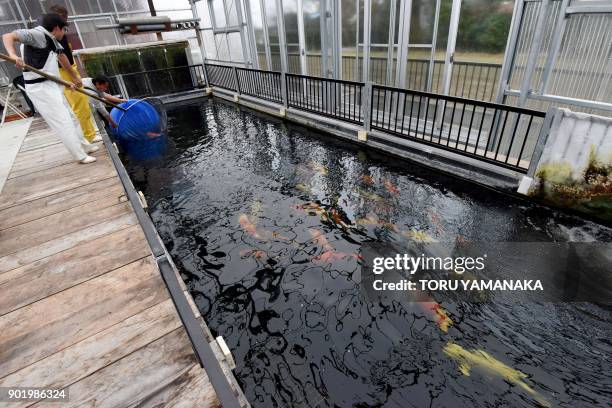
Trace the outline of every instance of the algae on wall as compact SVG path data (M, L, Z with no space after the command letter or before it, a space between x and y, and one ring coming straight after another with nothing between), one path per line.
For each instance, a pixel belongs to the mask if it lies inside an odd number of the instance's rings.
M560 109L556 111L551 131L535 174L536 180L529 193L557 206L574 209L608 221L612 221L612 119L593 115L572 112L566 109Z
M127 93L132 97L169 93L182 89L190 89L192 82L187 55L189 45L187 41L166 41L118 46L79 50L78 55L83 66L89 76L104 75L111 78L111 92L116 94L120 93L119 85L112 77L122 74ZM142 74L143 71L154 71Z

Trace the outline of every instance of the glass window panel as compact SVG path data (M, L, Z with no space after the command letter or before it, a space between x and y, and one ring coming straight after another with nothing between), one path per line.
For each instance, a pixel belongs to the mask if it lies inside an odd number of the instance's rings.
M226 2L228 14L229 19L228 26L237 26L238 24L238 19L236 7L235 0L227 0Z
M149 11L149 8L147 0L115 0L116 5L119 12L126 11L138 11L143 10Z
M215 36L215 40L217 47L218 59L224 61L229 61L229 53L227 41L226 36L226 34L216 34Z
M299 42L298 26L297 15L297 4L296 0L284 0L283 3L283 8L286 37L287 44L298 44Z
M39 18L41 14L43 14L41 6L40 1L36 0L23 0L23 4L26 6L22 10L26 19L30 19L35 20Z
M304 24L306 52L311 53L320 54L321 50L320 19L320 0L304 0L303 3ZM307 71L311 73L311 70Z
M0 21L13 21L17 20L16 16L8 2L0 2Z
M433 36L433 29L435 13L435 1L427 0L413 0L412 5L412 11L410 27L410 44L431 44ZM426 50L425 52L429 54L430 50Z
M87 20L80 20L72 24L78 25L78 30L84 46L89 48L94 47L113 45L117 45L118 44L116 35L114 30L100 30L96 29L96 25L101 24L111 24L111 20L107 18L103 19ZM75 44L72 44L73 48L75 48Z
M222 28L226 26L226 21L223 0L213 0L212 2L213 10L214 14L215 24L217 28Z
M232 62L243 62L242 48L240 34L235 32L227 34L227 37L229 45L230 56Z
M202 36L207 59L218 59L217 54L214 36L211 30L202 30Z
M209 10L208 8L207 1L199 1L197 2L196 3L196 9L197 13L200 18L200 28L207 28L212 27Z
M391 0L372 0L371 25L371 44L387 44L389 41L389 30L390 26L389 22L390 12Z
M115 10L114 6L113 5L112 0L97 0L99 3L101 7L102 12L114 12Z
M261 13L259 1L254 0L250 2L251 10L250 10L253 27L255 38L258 58L260 69L268 69L266 62L265 53L265 43L263 27L263 18Z
M96 0L72 0L71 2L74 9L73 10L74 15L79 15L99 13L100 12L100 8Z

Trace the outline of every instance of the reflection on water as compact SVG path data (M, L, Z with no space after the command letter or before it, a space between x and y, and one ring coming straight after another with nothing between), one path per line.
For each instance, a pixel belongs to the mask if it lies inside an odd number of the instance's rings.
M253 407L347 407L570 406L611 405L611 312L592 304L538 304L454 303L426 297L422 303L370 301L357 283L360 243L375 241L400 243L416 241L611 241L612 229L512 198L388 157L374 154L298 127L209 100L168 113L171 144L165 157L149 162L127 162L135 185L146 193L153 219L213 333L224 336L237 362L236 375Z

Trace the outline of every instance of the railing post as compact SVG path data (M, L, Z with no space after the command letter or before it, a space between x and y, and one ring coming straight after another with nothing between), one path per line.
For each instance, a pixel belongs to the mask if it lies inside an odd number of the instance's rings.
M287 80L286 74L285 72L281 72L281 90L283 105L286 110L288 106Z
M209 88L211 87L208 76L208 72L206 68L207 63L203 63L202 66L203 67L204 79L206 87Z
M559 121L561 117L558 113L560 108L553 107L549 107L539 132L537 141L536 141L533 152L531 156L527 172L520 182L517 193L527 195L530 189L541 157L553 126L553 122L557 117Z
M234 66L232 67L235 81L236 87L236 91L239 95L241 93L240 88L239 78L237 72L237 68Z
M368 133L371 129L371 115L373 104L373 82L369 81L365 83L362 104L363 114L364 128Z

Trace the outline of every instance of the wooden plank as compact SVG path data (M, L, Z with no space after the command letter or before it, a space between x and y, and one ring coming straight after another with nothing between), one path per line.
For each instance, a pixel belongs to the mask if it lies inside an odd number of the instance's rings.
M164 387L148 398L131 406L146 407L184 408L195 407L206 407L215 408L221 406L204 370L198 365L194 365L191 369Z
M50 149L42 149L25 152L20 152L20 160L14 163L10 173L8 179L19 177L39 171L47 170L59 166L75 162L75 161L71 154L62 145L62 150L54 151ZM100 157L100 153L94 153L94 157ZM26 154L31 157L24 158Z
M131 212L132 208L129 202L119 202L119 196L112 196L76 207L23 224L3 230L0 236L0 256L4 256L20 250L27 249L76 231Z
M160 276L155 262L151 256L135 262L47 298L0 317L0 376L4 377L26 366L36 362L99 332L168 298L168 294Z
M22 369L0 380L0 387L17 386L27 384L48 388L64 388L119 360L182 326L171 299L161 302L86 339ZM14 403L14 407L31 405L31 401L21 405Z
M140 226L132 226L89 242L85 243L17 269L0 274L0 293L4 294L0 299L0 316L71 287L152 254Z
M0 209L2 209L50 195L75 188L85 184L91 183L117 175L110 160L107 156L102 156L97 162L86 165L76 163L72 163L57 167L46 171L38 172L15 178L8 180L0 197Z
M125 193L119 179L115 176L94 183L88 184L69 190L64 191L19 205L0 210L0 230L2 230L72 208L94 201L102 199L107 196L113 196L121 198Z
M123 407L137 405L141 401L150 399L156 394L158 389L168 386L191 370L197 364L185 331L181 328L168 334L109 366L72 385L69 389L70 395L70 401L64 406L69 407Z
M0 258L0 273L5 272L30 263L70 248L81 243L89 241L127 227L138 224L137 219L133 211L113 219L85 228L55 239L30 248L22 249L9 255Z

